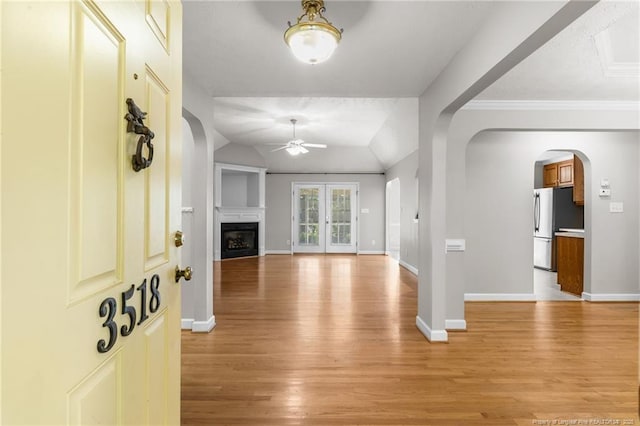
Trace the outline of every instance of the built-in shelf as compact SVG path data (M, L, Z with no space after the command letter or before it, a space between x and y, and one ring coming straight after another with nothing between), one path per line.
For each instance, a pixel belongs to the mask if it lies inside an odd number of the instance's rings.
M258 255L262 257L265 253L265 186L266 168L220 163L215 163L215 195L214 228L214 260L221 260L221 223L258 222Z

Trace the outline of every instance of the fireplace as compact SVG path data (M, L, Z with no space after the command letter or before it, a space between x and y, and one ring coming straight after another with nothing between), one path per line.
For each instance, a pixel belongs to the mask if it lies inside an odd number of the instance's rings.
M258 256L258 222L251 223L221 223L221 259L251 256Z

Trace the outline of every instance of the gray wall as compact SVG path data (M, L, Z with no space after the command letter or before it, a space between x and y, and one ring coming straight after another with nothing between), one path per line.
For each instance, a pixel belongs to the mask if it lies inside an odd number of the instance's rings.
M223 173L222 181L224 182L221 191L221 198L222 206L229 207L247 207L248 178L247 174L237 173Z
M359 209L368 208L369 214L363 214L358 211L359 219L359 251L367 251L384 252L385 234L385 176L381 174L266 174L265 204L266 210L266 230L265 239L267 252L272 251L287 251L291 249L285 241L291 240L291 198L292 182L301 182L327 183L332 182L359 183ZM376 244L371 244L374 239Z
M418 270L419 253L418 236L419 224L414 221L418 208L418 190L417 185L418 157L418 152L415 151L386 171L386 180L389 181L399 177L400 184L401 222L400 241L400 263L416 271Z
M512 132L484 131L474 137L468 145L466 158L467 166L465 225L467 248L465 256L465 293L533 293L531 224L533 219L531 205L534 163L541 153L548 149L562 148L577 151L585 163L585 245L591 245L591 259L585 258L585 272L591 281L585 279L585 292L596 294L633 294L638 292L639 225L638 162L639 151L638 132ZM598 192L601 178L609 178L612 194L610 198L600 198ZM624 213L609 213L610 201L624 201Z

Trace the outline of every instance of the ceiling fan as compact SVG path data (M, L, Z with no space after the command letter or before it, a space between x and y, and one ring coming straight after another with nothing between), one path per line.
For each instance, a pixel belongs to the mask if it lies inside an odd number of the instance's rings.
M328 146L324 144L319 144L307 143L300 139L296 139L295 131L295 127L297 120L293 118L290 120L293 126L293 139L288 142L284 145L271 151L273 152L281 150L286 149L289 154L293 156L309 152L308 148L325 148Z

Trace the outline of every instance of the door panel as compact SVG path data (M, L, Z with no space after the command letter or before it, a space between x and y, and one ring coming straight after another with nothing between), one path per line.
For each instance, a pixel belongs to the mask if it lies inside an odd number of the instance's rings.
M168 261L169 234L168 223L168 197L167 178L169 174L167 158L167 127L169 123L167 106L170 105L170 101L167 87L148 65L145 70L146 90L146 100L144 109L148 114L148 127L154 131L155 136L153 140L154 150L153 167L144 170L145 176L145 270L150 270Z
M2 2L2 102L11 108L2 107L2 288L1 313L11 321L2 321L2 410L0 424L48 425L53 424L179 424L180 340L180 291L174 279L174 269L179 263L179 250L169 243L180 226L180 196L181 128L181 10L179 2L114 1ZM130 164L139 136L126 131L126 98L132 98L147 115L143 123L155 133L152 166L136 173ZM166 47L148 23L149 11L160 24Z
M325 251L325 218L324 189L324 185L296 185L294 191L294 230L293 234L294 242L293 248L294 252L313 253L320 253Z
M356 185L326 185L326 192L327 227L326 238L326 252L337 253L356 253L356 232L357 228L356 219L356 212L357 208L356 197L357 188Z

